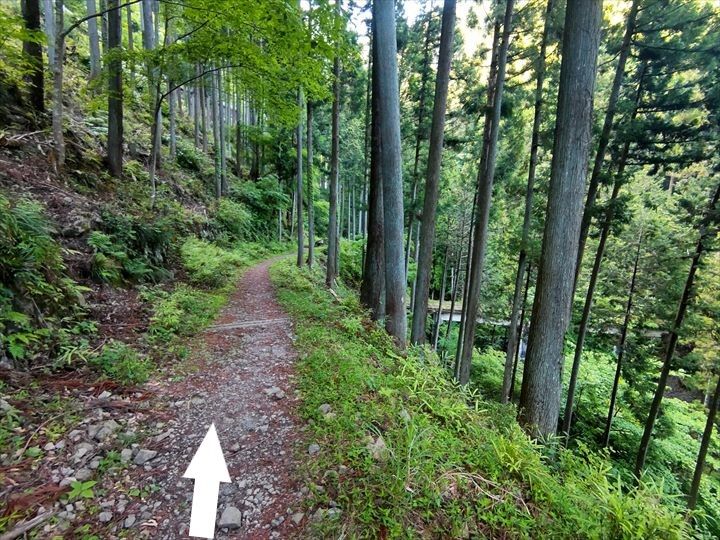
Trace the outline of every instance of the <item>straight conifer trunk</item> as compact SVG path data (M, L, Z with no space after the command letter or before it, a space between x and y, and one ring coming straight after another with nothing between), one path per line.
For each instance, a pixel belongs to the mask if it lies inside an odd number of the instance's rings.
M720 185L719 183L707 208L706 214L700 227L700 233L693 256L683 292L668 340L663 359L663 364L654 396L646 422L635 465L635 474L639 478L643 470L658 413L663 399L664 393L680 331L692 296L695 278L701 257L707 248L706 244L717 232L717 216L715 215L720 194Z
M338 231L338 193L339 171L339 118L340 96L340 57L336 54L333 63L333 88L331 148L330 171L328 245L327 249L326 282L327 287L334 287L338 272L338 246L339 242ZM340 14L340 0L336 0L336 11Z
M624 180L624 173L630 151L630 141L625 141L618 162L614 184L600 236L586 295L578 330L571 375L569 383L565 411L564 410L562 431L569 439L572 423L575 392L584 343L588 328L594 296L607 241L609 237L615 213L618 196ZM645 70L644 62L639 68L639 78L632 111L629 120L630 124L636 119L642 96ZM579 276L576 270L575 279Z
M407 337L407 326L405 302L405 292L406 286L403 241L403 197L399 94L394 2L390 0L374 0L373 5L373 16L376 26L376 35L377 63L379 115L380 125L379 133L382 147L381 156L381 169L383 188L384 225L385 279L386 299L385 306L386 312L385 327L394 340L397 346L404 350Z
M98 77L101 73L100 54L100 47L97 22L97 17L93 17L88 20L88 30L90 61L90 70L89 79L92 80ZM86 0L87 13L88 17L97 13L96 0Z
M536 80L534 113L529 166L521 241L509 328L501 399L501 403L508 403L512 397L511 388L514 384L514 374L517 366L516 353L521 327L517 326L521 309L522 291L527 265L527 253L531 223L535 176L537 166L539 146L539 139L543 107L543 88L545 77L547 44L550 34L553 8L555 0L548 0L545 12L545 20L536 70Z
M298 90L297 100L300 112L296 132L296 206L297 232L297 258L296 262L298 267L304 266L304 234L303 211L303 158L302 154L303 146L302 134L303 130L302 117L303 106L302 90Z
M53 85L52 134L53 132L54 153L56 167L61 170L64 165L65 161L65 147L63 129L63 79L64 57L64 39L63 35L64 27L64 4L63 0L55 0L55 20L53 28L54 38ZM52 17L52 10L49 15Z
M427 307L436 224L444 134L445 117L454 35L456 0L445 0L443 10L436 82L425 189L417 262L417 275L413 306L413 316L411 341L416 344L425 343L425 322L427 318Z
M609 444L616 403L626 346L633 305L635 289L642 243L642 233L641 233L636 252L632 274L626 303L623 323L618 344L618 353L616 367L611 394L609 408L602 440L602 447L607 448Z
M307 115L306 119L307 127L306 141L307 153L307 203L308 225L308 254L307 261L308 267L312 268L314 261L315 228L314 219L314 196L313 173L313 103L308 99L307 106Z
M55 20L56 16L53 6L53 0L43 0L44 22L45 33L47 38L47 52L48 64L54 74L54 66L56 54L55 46L56 44Z
M109 53L108 70L108 164L111 176L118 177L122 176L123 142L123 101L121 49L122 45L122 15L120 5L120 0L108 0L108 49Z
M448 262L450 249L447 245L445 251L444 260L443 258L442 276L440 294L438 304L437 316L433 327L432 338L432 349L437 351L437 346L442 318L442 310L444 298L446 293L447 275L449 269Z
M217 80L213 73L210 75L211 83L211 97L213 140L214 168L215 193L218 200L222 197L221 159L220 139L219 126L219 118L220 114L219 107L219 100Z
M598 142L598 146L588 188L586 200L581 225L573 290L575 290L581 269L585 246L595 203L608 145L613 126L620 91L625 74L625 68L630 51L641 1L633 0L629 11L622 43L618 56L618 60L601 133Z
M474 235L474 242L471 260L464 332L458 372L459 384L464 385L469 382L471 362L473 352L482 276L486 247L496 160L498 136L506 68L514 5L514 0L507 0L503 23L502 37L498 52L496 77L489 80L489 87L494 87L492 100L488 100L489 113L486 119L485 135L478 175L478 185L479 193Z
M43 64L42 47L40 43L33 40L23 41L23 54L30 60L30 73L27 75L26 80L29 90L30 104L34 112L40 114L44 113L45 109L44 102L44 71ZM40 19L40 7L39 0L22 0L21 5L23 19L25 28L31 32L39 32L41 28Z
M697 503L699 489L709 445L715 426L715 420L720 399L720 377L718 377L714 393L709 406L708 414L695 467L690 491L688 495L688 509L693 510Z
M520 420L533 435L543 437L554 435L557 427L561 393L564 339L569 322L584 190L585 176L591 139L593 99L602 17L602 0L574 0L567 5L562 48L562 59L553 155L544 236L520 400Z
M363 270L363 277L360 290L360 301L370 310L371 318L376 321L382 320L385 316L384 223L384 214L382 194L382 180L380 158L381 152L379 126L378 80L376 67L377 63L375 41L375 25L373 20L372 25L372 39L370 44L371 66L371 110L370 157L368 200L368 216L366 249Z

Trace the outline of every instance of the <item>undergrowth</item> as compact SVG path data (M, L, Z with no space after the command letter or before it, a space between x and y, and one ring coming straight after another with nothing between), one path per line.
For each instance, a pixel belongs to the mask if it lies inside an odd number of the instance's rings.
M516 422L510 409L481 399L478 393L461 389L449 381L437 358L427 350L413 350L405 357L397 354L386 334L366 318L353 295L340 288L338 301L325 291L320 274L296 269L289 261L281 261L270 270L281 301L296 321L297 346L301 354L299 383L303 401L302 412L322 450L307 464L309 474L320 483L314 487L315 503L322 506L339 505L343 513L331 512L314 524L318 536L362 538L465 538L469 537L536 538L682 538L690 534L678 501L663 494L662 486L648 481L633 488L623 486L604 457L581 448L568 452L551 443L543 448L530 441ZM328 403L333 414L323 414L318 407Z

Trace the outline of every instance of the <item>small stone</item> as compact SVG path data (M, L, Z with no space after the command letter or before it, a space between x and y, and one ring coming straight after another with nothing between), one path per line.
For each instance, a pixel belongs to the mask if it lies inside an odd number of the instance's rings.
M226 507L221 516L219 521L219 525L221 528L236 529L242 527L242 512L237 508L233 506Z
M98 441L102 441L110 437L120 426L118 423L111 419L101 424L101 425L93 437Z
M4 399L0 398L0 411L4 413L6 413L12 410L14 408Z
M295 525L299 525L303 520L305 515L303 512L297 512L292 515L291 519Z
M55 450L55 444L51 442L49 442L42 448L46 451L51 451Z
M370 452L374 459L380 461L384 460L387 456L388 450L384 440L382 436L378 436L378 438L372 442L370 442L365 446Z
M237 452L241 449L241 445L238 443L234 443L230 448L229 450L232 452Z
M132 450L126 448L121 451L120 456L121 462L126 463L128 463L132 458Z
M137 465L143 465L156 457L159 452L151 450L144 449L140 449L136 455L133 462Z
M124 528L130 528L134 525L136 521L136 517L135 514L129 514L125 519L123 523Z
M107 391L103 391L98 397L98 399L107 399L112 395L111 392Z
M278 387L277 386L273 386L273 387L268 388L264 391L266 395L275 399L278 400L284 399L286 396L285 392Z
M86 481L90 479L93 475L93 473L91 469L87 468L80 468L75 474L76 479L79 481Z
M106 511L100 513L98 518L101 523L107 523L112 520L113 516L112 512Z
M314 443L308 447L308 452L310 455L314 455L318 453L320 451L320 447L318 444Z
M58 450L65 448L66 444L65 440L61 440L56 443L55 444L55 449Z
M324 415L328 414L331 410L331 406L329 404L325 403L319 406L319 411Z
M76 451L74 455L74 459L76 462L81 460L85 456L95 448L92 444L85 442L78 444Z
M402 409L400 412L400 417L407 423L409 423L411 421L411 417L410 415L406 409Z

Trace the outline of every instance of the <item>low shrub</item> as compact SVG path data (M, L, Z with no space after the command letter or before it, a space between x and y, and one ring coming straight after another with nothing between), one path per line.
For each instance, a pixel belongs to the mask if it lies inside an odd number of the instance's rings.
M149 359L141 355L129 345L119 341L111 340L94 356L90 358L89 363L107 377L122 384L135 384L142 383L147 381L153 369L153 364Z
M247 260L240 252L227 250L209 242L190 237L182 245L180 251L182 264L192 282L196 284L211 287L219 287L225 285L243 264L247 264Z

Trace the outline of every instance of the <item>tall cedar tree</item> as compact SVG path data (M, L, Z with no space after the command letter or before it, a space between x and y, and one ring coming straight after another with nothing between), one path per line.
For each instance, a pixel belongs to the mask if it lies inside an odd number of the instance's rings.
M676 315L668 339L663 358L663 362L659 378L642 437L636 460L635 469L636 476L640 477L644 467L655 424L664 395L668 377L673 363L673 359L679 336L693 292L695 278L702 256L707 249L707 245L717 233L718 223L717 207L720 196L720 185L719 183L708 205L705 215L700 224L700 232Z
M379 124L379 135L382 149L381 156L381 169L383 189L385 274L385 307L386 311L385 328L399 347L404 348L406 340L407 325L405 305L406 279L404 265L403 234L403 214L402 158L396 37L394 4L393 0L374 0L373 5L373 16L376 27L376 35L377 63L374 67L378 80Z
M443 10L436 82L425 189L419 244L419 251L417 265L417 284L414 299L411 339L413 343L420 344L425 342L425 324L427 317L427 308L436 224L436 217L439 195L439 186L444 138L445 115L454 37L456 0L445 0ZM445 273L446 263L443 270L443 281ZM447 262L447 252L444 260Z
M472 251L467 298L464 321L465 328L462 339L462 348L458 365L458 379L461 385L468 384L475 334L483 267L487 243L488 227L497 153L497 145L507 61L513 14L514 0L507 0L503 20L502 38L498 52L496 78L490 80L489 85L494 85L493 100L487 104L492 111L489 117L490 126L486 127L478 175L478 202L476 210L473 247Z
M567 4L562 46L562 59L555 130L555 136L542 251L526 357L520 403L520 420L535 436L550 436L556 433L561 394L564 340L569 323L586 172L591 138L593 99L602 17L602 0L573 0Z
M377 49L374 45L376 32L373 20L371 26L372 39L370 44L371 70L370 74L371 82L371 117L369 186L368 195L368 218L366 249L360 293L360 301L370 310L371 318L376 321L383 319L385 315L384 222L383 207L382 178L380 165L381 161L381 152L379 128L378 73L375 67L377 63Z
M523 285L527 268L527 254L531 223L535 179L540 141L540 131L543 108L543 89L545 77L547 46L552 25L552 13L555 0L548 0L546 7L544 25L536 69L536 80L534 112L527 186L526 191L522 233L511 313L502 389L501 396L501 401L506 404L511 398L511 392L516 364L514 360L520 336L521 327L518 326L523 296Z
M30 104L34 112L41 113L45 112L44 99L44 75L42 49L41 43L37 41L37 37L34 35L23 42L23 53L28 58L30 66L29 72L27 76L27 85L29 90ZM40 32L40 7L39 0L22 0L21 8L25 27L29 32Z
M108 49L109 53L108 72L108 138L107 147L109 172L116 177L120 177L122 173L123 145L123 99L121 50L122 44L122 14L119 0L108 0Z
M338 266L339 234L338 227L338 194L339 172L339 124L340 102L340 59L337 53L333 61L333 88L331 148L330 167L329 211L328 240L326 272L326 283L327 287L333 287L339 271ZM340 0L336 0L336 7L338 14L341 8Z

